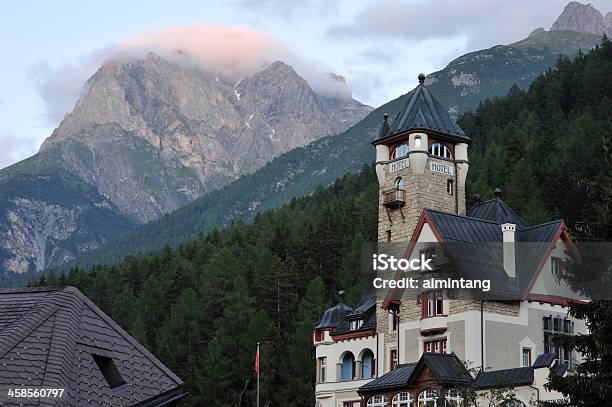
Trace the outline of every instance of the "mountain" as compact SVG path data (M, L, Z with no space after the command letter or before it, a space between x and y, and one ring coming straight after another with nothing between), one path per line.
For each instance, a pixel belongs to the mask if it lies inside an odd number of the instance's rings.
M68 264L88 265L97 262L114 262L126 255L159 248L167 243L177 244L186 238L218 226L226 226L236 220L250 221L259 211L280 206L295 197L311 194L319 185L328 185L347 172L355 172L365 163L371 162L374 158L370 144L381 122L384 112L394 117L406 96L405 95L378 108L353 127L339 134L323 138L280 155L262 167L219 190L204 195L191 203L177 210L105 244L103 249L93 251ZM508 45L502 45L467 54L452 61L442 70L428 75L426 82L434 94L455 115L476 108L482 100L503 95L515 84L525 89L536 76L552 67L560 55L572 57L582 50L586 51L600 41L600 35L569 31L548 31L539 28L521 41ZM230 100L244 100L249 80L244 79L238 83L229 83ZM338 95L334 98L318 96L321 105L329 106L339 102ZM345 103L339 111L353 111L351 103ZM158 181L147 175L146 170L144 176L148 182ZM334 80L343 81L341 77L331 75Z
M39 271L50 265L62 264L82 252L96 248L139 224L154 220L235 179L259 168L276 156L325 136L336 134L362 119L372 109L352 99L347 86L340 76L328 78L341 91L331 95L317 93L289 66L279 61L262 66L260 70L237 80L203 70L193 64L174 62L149 52L143 59L109 60L88 80L74 108L44 142L38 154L0 171L0 277L7 272Z
M86 266L97 262L111 263L131 254L153 250L167 244L175 245L189 237L218 226L225 227L235 220L250 221L262 210L278 207L296 197L309 194L319 186L328 185L347 172L356 172L364 164L374 160L374 152L370 145L386 112L392 117L396 115L408 95L404 95L377 108L356 125L340 134L318 140L304 147L293 150L279 156L257 171L240 179L217 191L207 194L175 212L143 226L116 241L107 244L103 250L91 252L79 258L75 264ZM595 34L567 31L547 31L541 28L532 32L527 38L509 45L502 45L464 55L452 61L443 70L427 75L426 83L439 100L455 115L476 108L482 100L504 95L514 84L526 89L535 78L552 67L560 55L572 57L582 50L586 51L601 41L601 37Z
M609 12L606 20L600 11L595 8L590 4L583 4L576 2L571 2L566 5L563 12L551 27L551 31L571 31L594 34L600 36L607 33L612 33L612 24L609 24L610 18Z
M426 83L444 106L448 107L451 114L456 116L466 111L475 109L482 100L501 96L506 94L514 83L524 90L541 73L553 66L559 56L574 57L579 51L586 52L599 43L604 33L612 33L612 13L607 13L605 20L602 13L589 4L585 5L575 2L570 2L548 32L541 27L534 30L523 40L507 45L500 45L466 54L452 61L443 69L427 76Z
M580 51L586 52L602 40L600 35L571 31L549 31L539 28L531 33L527 38L509 45L500 45L466 54L452 61L443 69L426 76L426 83L444 106L448 107L450 113L455 117L466 111L475 109L482 100L502 96L515 84L524 90L540 74L553 66L560 55L573 57Z

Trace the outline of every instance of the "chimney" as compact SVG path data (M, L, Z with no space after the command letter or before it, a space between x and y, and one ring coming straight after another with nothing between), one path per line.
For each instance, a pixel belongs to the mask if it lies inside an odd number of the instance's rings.
M345 291L342 290L338 292L338 297L339 303L344 303L346 294L345 295Z
M503 248L503 264L504 270L509 278L516 278L516 273L515 240L516 224L512 223L505 223L501 224Z

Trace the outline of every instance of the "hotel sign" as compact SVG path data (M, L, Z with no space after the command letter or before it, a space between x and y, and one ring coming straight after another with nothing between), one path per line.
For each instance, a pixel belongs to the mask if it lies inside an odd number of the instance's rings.
M400 160L396 161L390 163L389 168L389 172L391 173L396 172L409 167L409 158L405 158Z
M430 164L430 169L432 172L436 172L451 176L454 174L454 170L453 166L448 165L433 161L431 161Z

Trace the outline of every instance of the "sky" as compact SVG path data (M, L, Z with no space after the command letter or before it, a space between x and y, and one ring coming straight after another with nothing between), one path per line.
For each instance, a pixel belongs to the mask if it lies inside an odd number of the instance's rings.
M325 83L315 84L319 72L333 72L346 78L355 99L373 106L378 106L412 89L420 72L429 73L442 69L451 60L467 52L521 40L537 27L549 29L566 4L566 0L306 0L299 1L277 0L175 0L119 1L107 0L103 2L61 1L46 2L24 0L5 3L0 18L0 53L3 57L0 79L0 169L34 154L73 106L88 79L104 60L126 49L165 51L178 47L199 55L199 60L227 67L229 60L240 59L239 68L244 68L257 59L281 59L290 64L315 87L326 87ZM609 0L592 0L591 4L604 13L612 10Z

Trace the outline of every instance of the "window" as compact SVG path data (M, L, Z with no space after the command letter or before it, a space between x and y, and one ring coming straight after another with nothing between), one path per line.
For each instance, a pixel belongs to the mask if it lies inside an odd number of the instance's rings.
M443 294L441 290L434 291L430 291L424 294L425 299L422 303L422 318L426 318L431 317L444 315L444 307Z
M327 357L320 357L319 360L319 382L326 382L327 362Z
M430 146L429 151L431 155L439 157L448 159L452 159L452 155L450 149L445 145L441 143L435 143Z
M523 348L522 351L522 365L523 367L527 367L531 366L531 349L529 348Z
M446 394L445 401L445 407L459 407L463 406L463 397L460 391L456 389L450 389Z
M437 402L438 394L436 390L432 389L428 389L419 394L418 399L418 407L437 407Z
M453 195L454 193L454 181L450 179L448 180L447 181L447 192L449 195Z
M363 324L363 320L352 320L354 321L350 321L350 330L356 330L361 328Z
M342 360L341 367L341 380L345 381L354 379L355 362L354 355L350 352L346 352Z
M360 405L360 401L343 401L342 403L342 407L359 407Z
M552 339L555 334L562 333L572 335L574 334L574 322L569 319L558 316L551 316L543 317L544 327L544 353L555 353L555 358L558 363L567 363L570 368L573 366L575 354L572 349L559 347L554 346Z
M367 406L370 407L387 407L388 405L388 400L386 396L382 395L376 395L367 400Z
M386 240L387 242L391 242L391 230L386 230Z
M412 395L411 393L407 392L402 392L395 395L392 400L392 407L412 407L413 400Z
M393 151L392 158L392 159L396 159L404 157L408 155L408 145L406 144L398 144Z
M552 257L551 260L551 272L554 277L561 277L563 269L563 260L560 258L556 257Z
M399 190L403 190L404 188L404 182L403 178L399 177L397 177L394 183L395 189Z
M390 351L390 370L391 370L395 369L398 365L398 359L397 350L394 349Z
M114 362L110 357L103 356L91 354L94 360L101 372L108 385L112 389L125 384L125 381L121 375Z
M424 352L433 353L446 353L447 345L447 339L445 338L440 338L442 339L437 339L426 341L424 343Z
M422 140L420 136L416 136L414 140L414 144L416 148L420 148L422 145Z
M397 331L398 323L398 318L397 314L393 313L391 313L389 314L390 322L390 332L395 332Z
M361 377L364 379L368 379L373 377L375 373L375 369L374 356L372 351L368 349L363 354L362 359L362 363L361 367L362 367Z

